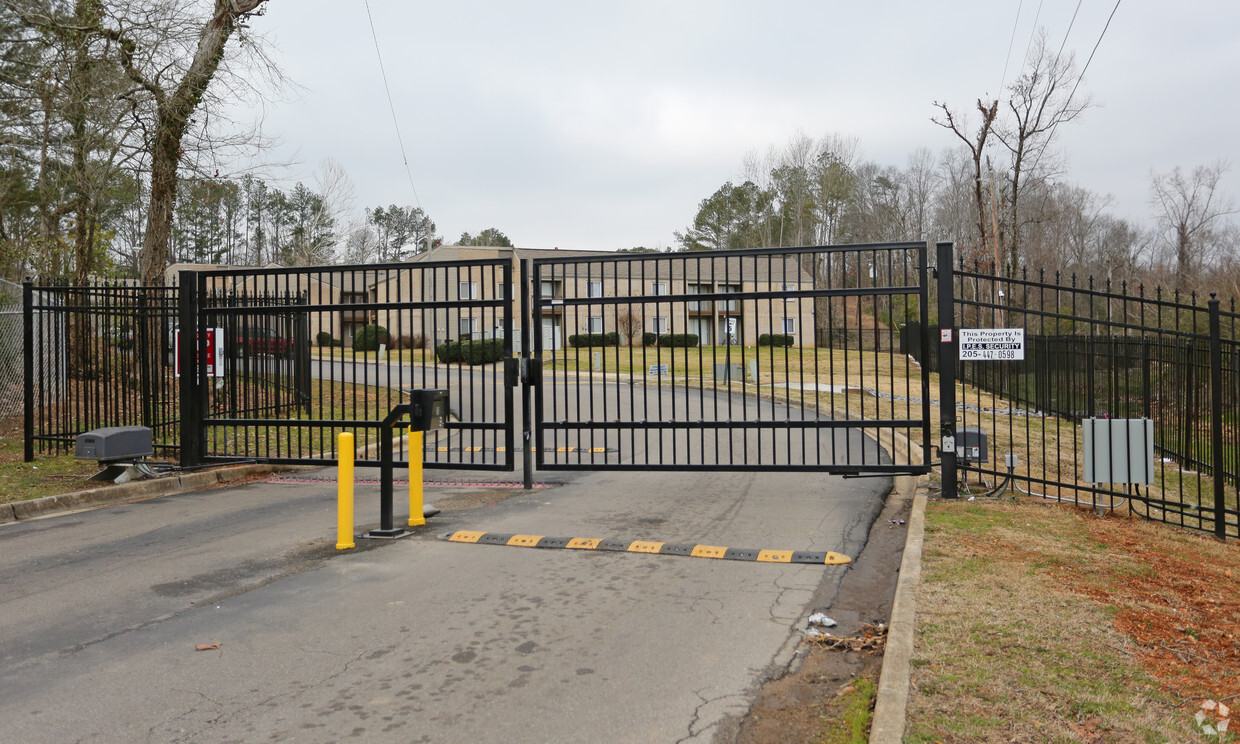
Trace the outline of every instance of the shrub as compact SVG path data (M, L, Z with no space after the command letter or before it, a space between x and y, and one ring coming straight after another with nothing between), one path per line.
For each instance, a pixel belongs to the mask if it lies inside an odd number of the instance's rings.
M794 336L785 334L761 334L757 342L758 346L783 347L789 347L793 346L795 341Z
M333 339L332 334L326 331L321 331L316 334L316 342L318 346L333 346Z
M437 361L444 363L463 363L473 365L493 363L499 361L504 358L504 348L503 339L488 339L475 341L467 339L459 342L447 342L437 347L435 353Z
M642 345L647 346L654 346L658 341L658 334L651 332L644 332L642 335Z
M697 334L665 334L657 336L657 342L659 346L671 348L682 347L680 348L697 347L699 339Z
M598 347L603 346L618 346L620 341L619 333L615 332L601 334L575 334L568 337L568 344L574 348Z
M354 337L353 344L353 350L362 352L371 351L377 351L381 344L387 344L389 340L387 330L381 326L375 325L367 325L358 330Z
M408 348L413 349L425 349L427 345L426 338L421 334L413 334L410 339L410 342Z

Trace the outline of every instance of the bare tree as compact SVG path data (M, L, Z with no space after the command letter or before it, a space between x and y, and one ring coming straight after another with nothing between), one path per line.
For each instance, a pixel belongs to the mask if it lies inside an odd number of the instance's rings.
M1151 204L1158 210L1157 219L1164 247L1169 248L1174 255L1176 288L1186 290L1190 288L1210 259L1217 256L1221 247L1230 243L1233 227L1226 218L1238 212L1235 201L1219 192L1219 183L1230 166L1224 160L1210 165L1197 166L1187 177L1178 165L1167 174L1151 173Z
M1047 48L1047 31L1040 28L1034 45L1027 58L1025 70L1019 78L1008 86L1011 96L1006 104L1012 119L1003 119L995 129L995 136L1008 150L1011 157L1007 187L1004 191L1005 209L1005 228L998 237L1002 261L1011 270L1021 261L1021 234L1024 220L1021 208L1026 189L1024 177L1027 173L1036 177L1046 175L1038 172L1040 164L1044 170L1049 164L1046 155L1054 140L1055 131L1059 125L1075 120L1091 103L1087 95L1075 95L1077 81L1073 54L1062 55Z
M635 338L639 338L642 334L644 329L644 323L643 318L640 312L632 312L627 309L622 309L618 311L616 320L618 333L626 340L627 345L632 346Z
M140 262L141 278L148 284L161 283L169 258L169 248L176 195L178 169L183 153L183 142L211 82L225 57L225 44L247 17L257 13L266 0L214 0L211 14L197 26L196 41L187 65L179 66L167 48L160 48L168 39L146 34L147 29L139 23L118 22L116 27L100 26L98 31L119 45L119 60L127 76L151 96L155 109L154 130L148 134L147 146L151 156L151 178L149 206Z
M964 132L968 122L959 122L945 103L934 102L935 106L943 111L943 119L932 117L931 121L937 125L952 131L969 149L973 166L973 188L979 241L978 250L984 249L988 241L986 201L983 188L982 161L989 136L993 130L999 103L997 99L988 106L979 99L976 106L983 119L975 134L971 137Z

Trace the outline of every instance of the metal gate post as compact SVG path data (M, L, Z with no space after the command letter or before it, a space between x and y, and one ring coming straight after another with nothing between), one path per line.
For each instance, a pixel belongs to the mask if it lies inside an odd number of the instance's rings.
M24 411L23 418L24 445L23 456L25 462L32 462L34 458L34 388L35 382L34 371L33 284L29 277L22 283L23 309L23 407Z
M1215 293L1211 293L1211 298L1208 302L1209 324L1211 404L1212 467L1215 525L1215 535L1220 539L1225 539L1226 535L1225 471L1223 429L1223 394L1220 302Z
M179 273L178 306L178 316L179 342L174 352L180 361L179 393L180 397L180 465L185 466L196 466L202 464L203 450L201 417L203 392L201 382L202 367L199 363L200 346L198 328L198 279L196 271L184 270Z
M954 252L952 243L937 243L938 313L940 331L939 348L941 459L942 494L944 498L956 498L958 494L957 461L955 444L956 428L956 374L954 296Z
M522 391L522 452L523 486L525 490L532 490L533 486L532 417L533 408L531 399L532 391L533 369L531 349L532 337L530 302L531 289L529 271L529 259L520 259L520 275L521 351L519 377Z

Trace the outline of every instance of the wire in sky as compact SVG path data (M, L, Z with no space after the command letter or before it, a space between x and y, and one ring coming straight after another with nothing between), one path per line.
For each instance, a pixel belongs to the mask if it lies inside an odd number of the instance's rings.
M1065 102L1065 105L1073 100L1075 93L1099 47L1122 0L1117 0L1089 56ZM1051 142L1059 122L1057 119L1051 127L1046 139L1047 143ZM1033 163L1030 172L1036 172L1036 168L1045 149L1043 149Z
M368 0L363 0L368 17L382 78L398 140L399 147L406 172L418 209L422 209L415 184L412 177L400 130L399 125L384 66Z
M1102 40L1105 35L1114 16L1122 0L1116 0L1116 3L1108 19L1083 68L1067 100L1071 101L1093 58Z
M1005 64L999 88L996 92L996 95L1002 95L1003 88L1006 83L1006 77L1012 49L1014 45L1014 41L1023 5L1023 0L1019 0L1017 12L1009 42L1009 46L1005 60Z
M1078 0L1078 2L1073 15L1056 56L1056 65L1061 56L1065 46L1080 10L1083 0Z

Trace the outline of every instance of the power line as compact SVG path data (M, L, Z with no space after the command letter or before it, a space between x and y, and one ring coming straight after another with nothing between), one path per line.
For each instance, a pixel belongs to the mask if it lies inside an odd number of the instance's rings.
M1099 36L1069 95L1065 101L1065 105L1070 104L1101 42L1109 28L1111 22L1122 0L1117 0ZM1053 140L1053 136L1060 120L1056 120L1049 131L1046 140L1048 144ZM1036 168L1040 161L1041 155L1045 153L1044 148L1033 162L1030 172L1036 172Z
M1003 88L1006 83L1006 77L1010 62L1011 52L1014 45L1014 41L1023 5L1023 0L1019 0L1017 12L1009 42L1009 46L1005 60L1005 64L999 88L996 92L996 96L1001 96Z
M415 184L412 177L400 130L399 124L393 102L383 62L372 16L368 0L363 0L368 17L382 78L398 140L399 147L406 172L418 209L422 209Z
M1082 70L1067 100L1071 101L1093 58L1102 40L1105 35L1114 16L1122 0L1117 0L1109 17Z

